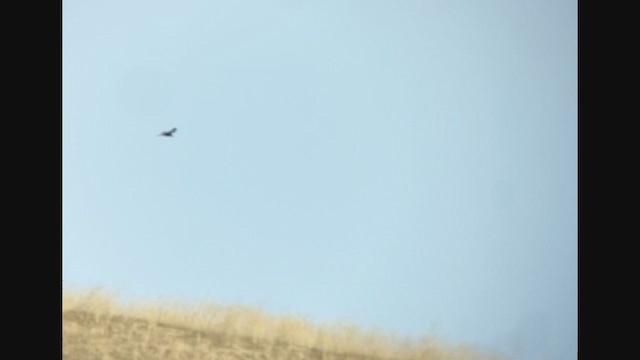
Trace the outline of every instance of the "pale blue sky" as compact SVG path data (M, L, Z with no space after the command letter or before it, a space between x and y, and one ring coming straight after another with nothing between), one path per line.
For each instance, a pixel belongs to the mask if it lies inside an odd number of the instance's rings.
M469 342L521 358L576 359L577 335L577 10L576 1L441 0L242 0L120 1L66 0L63 4L63 277L65 286L104 286L136 297L198 300L255 305L274 313L299 314L318 321L344 320L416 337L430 333L455 342ZM175 138L157 137L158 132L177 127Z

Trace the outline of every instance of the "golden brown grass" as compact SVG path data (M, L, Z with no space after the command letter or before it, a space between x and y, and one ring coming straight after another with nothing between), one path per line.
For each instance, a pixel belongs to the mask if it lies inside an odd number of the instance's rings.
M65 291L63 297L63 359L68 360L100 360L115 359L128 360L167 359L184 360L188 359L271 360L283 359L354 360L398 359L415 360L455 360L500 359L496 355L484 353L471 347L447 345L426 337L416 341L405 339L379 331L364 331L352 325L317 325L300 318L271 316L255 309L242 306L221 306L209 303L187 305L177 302L135 303L123 304L117 301L114 295L100 290L77 292Z

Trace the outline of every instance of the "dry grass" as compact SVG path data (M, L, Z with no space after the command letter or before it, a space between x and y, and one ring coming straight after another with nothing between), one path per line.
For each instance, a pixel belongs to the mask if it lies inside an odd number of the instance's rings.
M65 360L121 359L126 360L167 359L184 360L188 359L271 360L279 359L358 360L391 359L422 360L453 360L500 359L496 355L486 354L470 347L445 345L427 337L417 341L404 339L378 331L363 331L353 325L315 325L300 318L271 316L257 310L240 306L220 306L209 303L188 306L177 302L123 304L115 300L115 295L99 290L78 292L65 291L63 299L63 356Z

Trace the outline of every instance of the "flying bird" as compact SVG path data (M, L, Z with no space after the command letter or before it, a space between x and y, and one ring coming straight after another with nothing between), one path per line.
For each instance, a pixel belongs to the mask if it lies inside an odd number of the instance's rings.
M170 130L161 132L158 136L161 136L172 137L174 132L178 130L175 127Z

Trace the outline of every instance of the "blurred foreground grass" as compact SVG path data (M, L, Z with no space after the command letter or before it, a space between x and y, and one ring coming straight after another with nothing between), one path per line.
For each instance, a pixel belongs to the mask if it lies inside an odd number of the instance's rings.
M417 340L406 339L375 330L364 331L350 324L328 325L317 325L300 318L271 316L258 310L242 306L221 306L210 303L187 305L177 302L135 303L122 304L114 295L102 290L90 290L77 292L65 291L63 295L63 359L68 360L93 360L112 359L131 360L164 359L185 360L189 359L268 360L287 359L352 360L396 359L419 360L496 360L504 358L466 346L455 346L441 343L428 337Z

